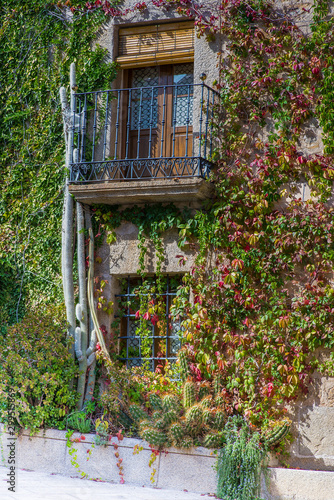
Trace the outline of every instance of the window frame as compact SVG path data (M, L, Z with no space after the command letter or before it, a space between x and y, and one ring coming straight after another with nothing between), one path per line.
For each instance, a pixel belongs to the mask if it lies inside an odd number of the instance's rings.
M165 320L166 321L165 330L161 336L158 324L150 324L150 320L145 320L152 329L152 335L147 338L152 339L151 356L145 359L141 353L142 340L140 335L130 335L131 325L138 321L138 331L140 323L140 319L136 317L136 312L133 307L133 303L139 303L139 294L132 293L136 286L140 286L140 278L128 275L126 278L126 293L115 294L115 298L118 304L118 313L115 317L120 318L120 329L118 339L118 359L125 364L127 368L142 367L154 372L158 369L162 372L167 360L171 365L177 360L177 353L182 344L182 335L179 334L184 330L181 325L182 320L173 321L171 317L170 310L173 299L177 294L177 290L171 286L171 280L176 278L180 284L183 276L180 274L174 275L167 274L163 276L166 280L166 286L162 294L166 301ZM132 340L138 341L138 356L130 356L130 349L134 347ZM164 342L165 356L159 354L159 343ZM147 277L147 280L151 280L156 283L157 279L155 275ZM120 310L122 307L121 302L123 299L126 310L121 314ZM152 297L156 298L159 295L153 291ZM173 332L173 325L178 325L178 329ZM126 355L121 356L125 348Z

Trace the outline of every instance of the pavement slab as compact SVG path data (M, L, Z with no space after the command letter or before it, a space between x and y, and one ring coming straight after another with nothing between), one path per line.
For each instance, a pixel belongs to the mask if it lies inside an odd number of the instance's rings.
M115 484L108 482L103 482L92 480L73 478L56 474L51 474L20 469L15 470L15 492L8 491L9 484L7 481L8 468L4 467L0 467L0 500L7 500L108 500L209 500L216 497L212 495L201 494L183 491L135 486L124 484Z

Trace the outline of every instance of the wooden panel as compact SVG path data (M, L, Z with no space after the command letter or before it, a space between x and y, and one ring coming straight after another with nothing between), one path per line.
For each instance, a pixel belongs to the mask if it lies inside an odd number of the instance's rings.
M189 126L188 131L188 144L186 145L186 127L176 127L175 130L174 156L179 157L188 156L192 156L192 126ZM173 136L171 134L170 140L172 144L173 141Z
M149 130L141 130L139 136L139 158L159 157L158 151L159 147L157 133L156 129L152 130L151 139L151 151L149 151L149 141L150 137ZM138 130L130 132L130 145L129 158L133 159L137 158L138 144Z
M143 67L155 65L161 65L173 63L177 64L180 63L186 63L193 62L194 58L194 49L188 49L181 51L174 51L157 53L145 54L140 54L133 56L122 56L117 58L117 62L122 69L127 69L139 67Z

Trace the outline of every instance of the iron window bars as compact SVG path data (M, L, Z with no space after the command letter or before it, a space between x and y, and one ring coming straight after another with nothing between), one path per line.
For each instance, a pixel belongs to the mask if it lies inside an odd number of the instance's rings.
M154 178L207 177L211 169L215 134L213 123L219 112L219 94L205 84L187 84L182 82L174 85L160 85L74 94L75 111L70 121L70 183L90 183L95 182L150 179Z
M136 309L139 308L139 297L135 290L140 284L142 279L127 277L125 287L127 291L116 296L121 314L119 315L121 319L119 342L119 359L125 363L127 368L146 366L146 367L154 372L158 365L162 365L166 361L172 364L177 360L177 353L181 346L181 320L173 320L170 316L170 307L173 299L176 295L176 287L180 282L180 277L170 277L168 274L165 278L165 288L161 296L165 302L165 327L163 332L157 323L153 324L149 319L146 323L150 333L147 339L150 343L151 356L145 358L142 354L142 340L140 336L137 332L140 324L140 320L136 318ZM156 299L158 294L154 292L146 294ZM151 277L151 285L156 289L155 283L156 279Z

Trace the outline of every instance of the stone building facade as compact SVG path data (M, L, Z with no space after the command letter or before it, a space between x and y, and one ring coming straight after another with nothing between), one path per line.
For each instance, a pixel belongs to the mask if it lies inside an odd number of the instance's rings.
M113 83L113 97L110 101L111 116L97 117L101 131L96 144L96 177L82 178L84 169L79 165L70 185L70 190L77 200L87 204L100 203L125 207L160 202L164 203L173 202L178 206L196 210L212 192L205 171L208 154L199 149L199 136L206 132L207 149L210 147L210 131L206 124L206 116L201 115L203 99L215 99L214 85L221 79L220 67L225 54L225 41L218 37L212 42L207 42L204 37L197 38L193 24L176 14L152 7L148 13L131 13L120 21L111 21L105 25L98 42L108 50L110 59L119 63L118 77ZM290 465L297 468L323 470L334 470L334 378L315 374L310 394L290 407L295 440L291 447ZM107 282L104 292L105 297L116 304L121 290L121 279L136 279L139 266L138 231L134 224L124 222L116 231L117 239L111 246L105 242L98 252L100 262L96 267L96 275ZM176 232L170 231L165 234L163 241L166 259L161 268L166 275L175 276L190 270L195 258L194 251L181 252L189 258L180 270ZM301 149L310 153L322 153L321 131L313 121L304 135ZM145 263L148 274L153 276L156 269L156 257L153 246L149 246ZM194 158L188 165L193 175L181 175L185 164L174 158ZM114 318L102 313L99 319L109 330ZM307 199L308 191L302 184L300 190L303 199ZM96 126L92 118L88 125L93 133ZM93 98L100 102L107 98L99 95ZM197 161L202 162L198 171L193 168ZM151 88L155 85L159 89L156 94ZM125 8L136 4L130 0ZM173 166L168 170L166 160ZM103 121L110 124L106 129ZM81 112L86 108L83 102Z

